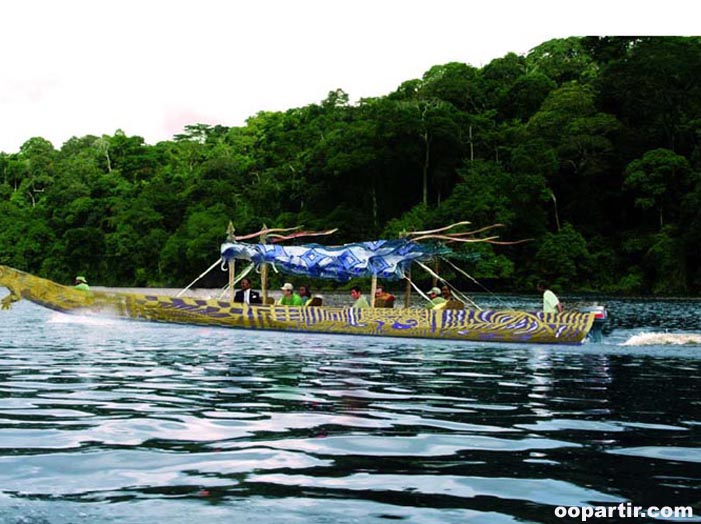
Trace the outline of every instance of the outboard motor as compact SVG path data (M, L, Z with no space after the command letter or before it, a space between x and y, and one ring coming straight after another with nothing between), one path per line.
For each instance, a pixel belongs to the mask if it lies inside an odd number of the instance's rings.
M608 313L605 306L601 305L592 305L579 308L579 311L586 313L595 313L595 318L592 327L588 335L588 339L595 343L599 343L602 342L603 336L603 330L608 318Z

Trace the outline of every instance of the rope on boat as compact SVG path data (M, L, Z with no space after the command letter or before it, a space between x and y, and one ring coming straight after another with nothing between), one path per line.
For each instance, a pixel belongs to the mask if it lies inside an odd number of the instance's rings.
M431 302L431 299L413 282L405 272L404 277L411 285L417 292L420 296L426 300L426 301Z
M505 303L504 301L492 292L473 277L463 270L458 267L447 259L442 257L442 260L446 262L454 269L469 279L484 290L501 303Z
M221 258L218 258L206 271L201 274L186 287L177 294L176 297L180 297L182 295L187 291L198 281L202 278L217 266L221 260L223 264L223 260Z
M236 277L233 283L235 285L248 275L255 266L256 264L252 263ZM228 283L223 289L221 293L218 298L220 301L226 293L230 288Z
M480 311L482 308L470 298L462 293L454 286L434 272L431 268L420 262L416 263L433 277L443 282L450 288L451 288L455 296L459 299L470 304Z

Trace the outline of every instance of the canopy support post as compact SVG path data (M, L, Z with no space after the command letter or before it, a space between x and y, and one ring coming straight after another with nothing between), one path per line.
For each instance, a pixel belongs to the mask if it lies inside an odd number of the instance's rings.
M265 263L261 263L261 287L262 299L263 305L266 305L268 300L268 265ZM260 239L261 244L266 244L266 236L263 234L261 234ZM268 230L267 225L263 224L263 231Z
M410 307L411 295L411 268L409 268L407 272L406 284L405 295L405 308L409 308Z
M233 303L235 300L235 259L231 259L229 262L229 283L231 302ZM232 242L236 242L235 232L235 228L232 222L230 220L227 230L227 241Z
M371 285L371 290L370 294L371 294L370 306L373 308L375 307L375 303L377 287L377 275L373 273Z

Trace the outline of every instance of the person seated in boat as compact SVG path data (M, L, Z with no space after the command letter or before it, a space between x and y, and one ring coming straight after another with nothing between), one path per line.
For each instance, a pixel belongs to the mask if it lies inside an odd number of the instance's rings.
M323 304L323 297L319 295L315 295L317 296L314 296L309 300L305 303L305 307L321 307Z
M375 307L380 308L393 308L395 300L395 296L385 290L383 285L378 285L376 289L375 298Z
M88 291L91 289L90 288L85 277L83 276L77 276L75 279L73 288L76 289L84 291Z
M441 286L441 296L448 302L455 299L450 288L446 285Z
M251 281L247 278L243 278L241 281L241 289L235 293L234 302L240 303L253 304L261 304L262 302L259 292L256 291L251 288Z
M298 293L302 300L302 305L307 306L310 302L312 298L312 293L311 295L310 287L307 285L301 285L298 289Z
M463 302L455 297L452 292L448 285L443 285L441 288L441 296L445 299L446 303L441 307L444 309L464 309L465 305Z
M351 288L351 296L354 300L354 304L350 307L355 308L369 308L370 306L366 298L362 294L361 287L355 286Z
M294 291L294 286L290 283L285 283L281 288L283 295L278 301L276 305L293 306L302 306L302 299L299 294Z
M465 308L465 304L461 301L456 299L452 299L452 300L446 302L440 309L459 310L464 310Z
M443 309L447 303L446 299L441 296L441 289L437 287L433 287L427 292L430 302L426 306L427 309Z
M557 312L562 313L564 309L563 305L559 300L557 296L549 289L545 283L541 281L537 285L537 291L543 295L543 313L555 313Z

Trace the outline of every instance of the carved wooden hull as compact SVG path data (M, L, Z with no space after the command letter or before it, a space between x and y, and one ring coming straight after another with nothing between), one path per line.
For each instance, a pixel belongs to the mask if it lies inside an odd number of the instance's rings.
M64 313L157 322L262 330L297 332L476 341L564 344L578 344L584 340L591 328L594 320L594 313L569 312L552 314L535 312L500 310L482 310L366 309L330 307L300 307L248 305L226 301L141 294L94 291L81 291L4 266L0 266L0 285L9 288L10 294L1 301L5 309L18 299L26 299L44 307Z

